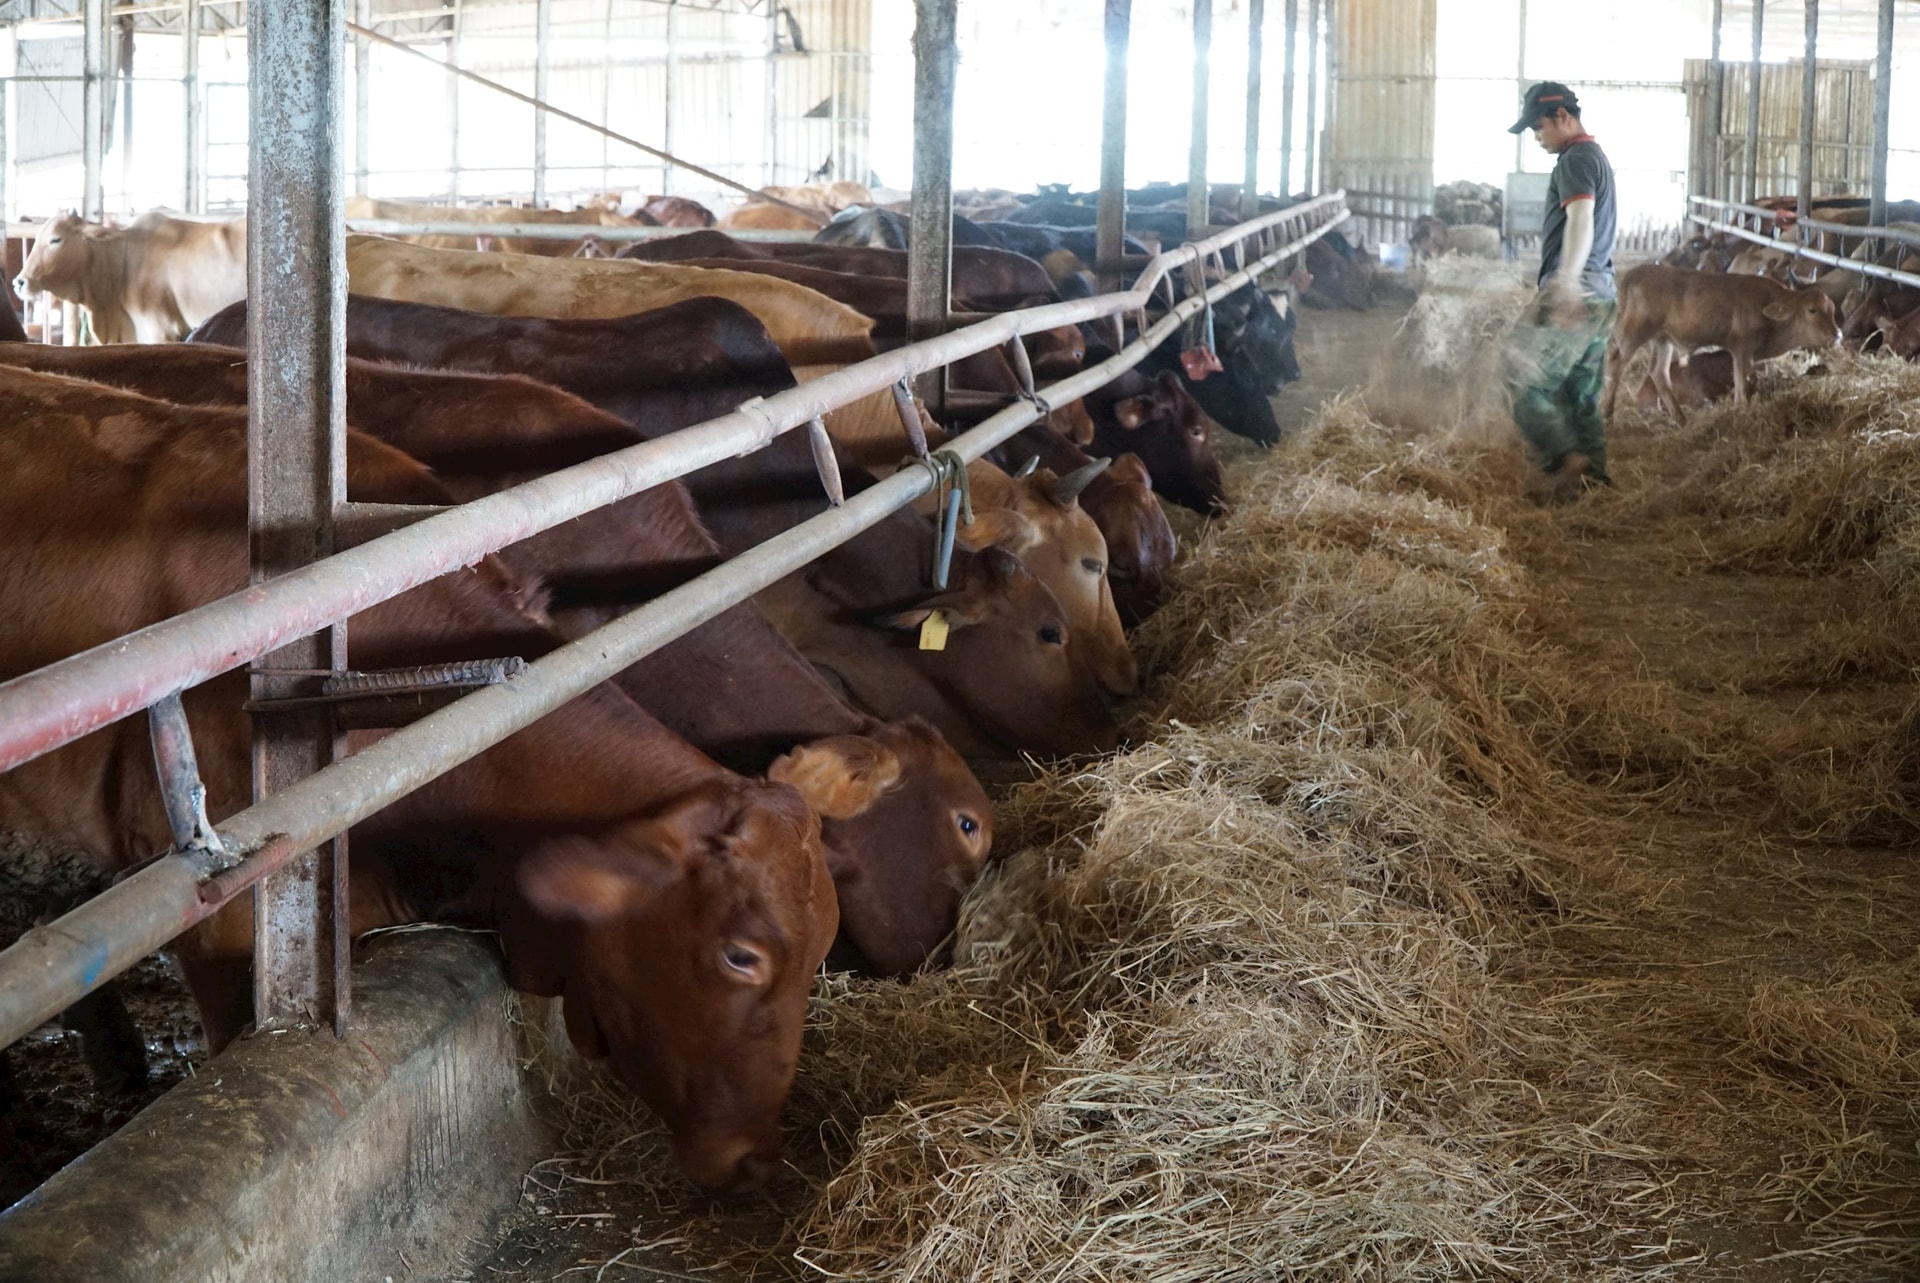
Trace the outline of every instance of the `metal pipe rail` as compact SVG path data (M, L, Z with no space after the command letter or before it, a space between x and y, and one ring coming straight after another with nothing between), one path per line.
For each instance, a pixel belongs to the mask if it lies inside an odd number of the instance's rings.
M1920 234L1903 229L1864 225L1841 224L1812 218L1796 219L1795 226L1860 239L1882 239L1895 241L1920 248ZM1702 197L1691 197L1690 203L1707 208L1718 208L1724 211L1776 222L1783 211Z
M590 236L609 242L629 242L681 235L700 229L652 226L627 227L590 224L506 223L495 224L474 220L441 220L349 219L345 222L349 232L391 236L431 235L512 237L525 239L574 240ZM811 242L813 232L754 229L717 229L741 241L782 242Z
M167 853L50 925L35 928L0 956L0 1048L11 1042L214 912L263 876L505 738L927 492L933 481L922 469L908 469L538 661L512 680L476 691L222 822L214 834L223 849ZM1007 314L861 363L700 425L578 465L455 509L0 686L0 735L10 767L259 654L574 516L707 464L751 450L831 409L936 365L1054 326L1141 310L1152 300L1151 269L1134 290ZM1055 400L1070 400L1112 380L1215 301L1301 251L1349 216L1335 193L1163 256L1158 273L1296 220L1327 216L1256 259L1184 300L1113 358L1043 389ZM974 460L1044 413L1025 400L1000 411L949 445ZM62 718L59 700L86 707Z
M1689 213L1689 220L1711 230L1723 232L1769 248L1788 250L1796 255L1842 270L1920 288L1920 276L1871 262L1842 257L1763 234L1740 225L1713 219L1704 215ZM1850 228L1850 233L1865 239L1873 238L1887 230L1872 228ZM1738 213L1767 214L1771 212L1747 206L1738 206ZM1731 203L1694 198L1697 203L1708 206L1727 206ZM1819 224L1819 228L1842 227L1846 225Z

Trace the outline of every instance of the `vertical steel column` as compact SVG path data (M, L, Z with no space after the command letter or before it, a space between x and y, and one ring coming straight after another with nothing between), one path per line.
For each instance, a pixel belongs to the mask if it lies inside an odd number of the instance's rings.
M1258 210L1259 155L1258 151L1262 79L1264 0L1249 0L1248 21L1247 107L1245 137L1246 157L1245 174L1239 206L1239 217L1244 220L1255 216Z
M133 208L131 161L134 143L134 104L135 20L133 14L121 14L116 21L118 27L114 73L119 82L121 117L116 148L120 157L120 205L125 208Z
M186 0L183 18L183 89L185 104L185 189L183 207L190 213L203 213L205 206L203 159L203 130L204 108L201 85L199 40L202 17L201 0Z
M1333 187L1332 176L1335 171L1334 141L1338 126L1340 54L1338 0L1322 0L1326 32L1324 42L1326 65L1323 129L1325 140L1320 150L1320 187L1325 188Z
M1193 14L1191 121L1187 199L1187 236L1190 241L1204 239L1210 220L1210 188L1208 180L1208 123L1212 0L1193 0Z
M1296 92L1296 53L1299 0L1285 0L1284 63L1282 86L1282 109L1280 159L1281 174L1278 190L1281 200L1286 201L1293 191L1292 169L1294 134L1294 112Z
M1798 216L1802 221L1810 215L1814 167L1815 118L1817 110L1817 58L1818 0L1804 0L1805 18L1805 39L1798 166L1798 186L1797 209ZM1804 239L1804 230L1799 233Z
M1318 194L1320 190L1317 171L1318 143L1321 0L1309 0L1308 49L1303 176L1303 189L1305 194Z
M1886 220L1888 153L1889 149L1892 64L1894 29L1894 0L1880 0L1878 22L1870 190L1870 224L1884 227Z
M346 281L342 208L341 112L346 0L284 0L248 5L250 128L248 254L251 316L249 354L249 503L253 581L270 579L333 552L333 514L345 497L344 334ZM256 894L255 1015L260 1023L325 1022L343 1030L348 1016L345 836L261 882ZM329 713L275 714L255 724L254 783L256 798L276 792L332 761L337 747ZM289 694L283 672L337 669L344 663L345 629L339 627L264 656L251 667L256 698Z
M446 76L446 97L448 145L448 204L458 204L460 189L461 153L460 104L461 80L451 69L459 66L461 61L460 43L462 30L463 0L452 0L449 36L446 47L445 58L449 70Z
M1708 179L1701 190L1712 199L1728 199L1731 193L1731 184L1725 172L1724 135L1724 112L1725 69L1722 54L1724 18L1724 0L1713 0L1711 53L1708 71L1706 114L1709 122L1706 153L1702 160L1711 168Z
M1518 34L1516 56L1516 78L1519 95L1523 102L1530 83L1527 77L1527 34L1528 0L1518 0ZM1525 144L1529 136L1524 132L1516 136L1514 172L1524 172Z
M769 3L767 7L767 54L765 62L765 145L762 187L778 183L777 168L778 138L778 101L777 56L780 42L780 18L777 4Z
M9 210L8 203L8 182L10 163L7 110L8 106L8 82L0 79L0 248L4 248ZM9 305L20 309L10 298Z
M1759 138L1762 67L1761 59L1765 0L1753 0L1751 58L1749 70L1744 191L1743 198L1750 205L1758 196L1760 142Z
M1102 291L1116 290L1121 280L1126 207L1125 172L1127 120L1128 53L1130 40L1130 0L1104 0L1104 33L1106 52L1101 148L1101 183L1096 212L1096 271Z
M83 113L82 132L83 179L82 212L87 219L100 220L104 213L103 185L104 109L104 89L108 0L85 0L83 8Z
M550 83L551 43L551 0L535 0L536 37L534 97L544 103L548 101ZM533 113L534 143L532 186L532 199L534 206L543 208L548 205L547 188L547 169L548 123L547 112L536 108Z
M371 135L370 130L372 42L365 36L355 35L354 42L355 99L355 195L366 196L369 188ZM373 29L373 0L355 0L355 24L364 29ZM543 7L547 0L539 0Z
M908 337L911 342L933 337L946 332L950 309L952 242L952 173L953 119L957 62L957 0L916 0L913 163L908 274ZM934 369L916 379L916 391L937 419L944 414L944 371Z
M678 20L679 0L668 0L666 14L663 120L663 150L676 154L676 113L679 75ZM673 195L675 166L663 163L661 167L661 193Z

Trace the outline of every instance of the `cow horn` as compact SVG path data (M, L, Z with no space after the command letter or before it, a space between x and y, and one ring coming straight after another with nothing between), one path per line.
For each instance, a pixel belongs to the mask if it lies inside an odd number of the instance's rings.
M1032 475L1038 467L1039 461L1037 454L1025 462L1014 474L1015 479L1023 479Z
M1111 458L1099 458L1049 482L1046 490L1050 499L1057 505L1063 508L1073 505L1091 482L1111 464Z

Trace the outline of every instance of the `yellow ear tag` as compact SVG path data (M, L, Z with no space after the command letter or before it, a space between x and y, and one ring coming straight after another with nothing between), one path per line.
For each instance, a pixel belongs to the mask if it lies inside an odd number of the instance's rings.
M930 612L923 622L919 633L918 648L924 651L940 651L945 649L950 629L947 619L942 611L937 609Z

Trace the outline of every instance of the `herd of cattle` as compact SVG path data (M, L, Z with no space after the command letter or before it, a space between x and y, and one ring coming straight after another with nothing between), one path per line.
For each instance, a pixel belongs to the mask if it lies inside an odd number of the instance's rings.
M1720 231L1691 236L1657 263L1629 270L1620 279L1620 311L1609 355L1604 411L1611 416L1618 391L1619 373L1642 347L1654 347L1653 370L1635 395L1641 410L1675 415L1726 397L1746 400L1754 363L1796 350L1819 350L1845 344L1861 351L1884 351L1909 360L1920 359L1920 289L1844 266L1827 265ZM1807 240L1808 247L1832 256L1920 275L1920 245L1824 230ZM1866 227L1867 203L1854 197L1816 201L1810 215L1822 223ZM1889 205L1886 228L1920 236L1920 203L1902 202ZM1762 200L1783 230L1794 225L1793 200Z
M1248 286L1211 310L1217 374L1171 353L1048 415L969 470L972 507L943 589L932 587L932 510L904 510L352 830L353 930L427 919L495 928L516 989L561 999L573 1043L612 1067L669 1124L686 1174L718 1191L752 1187L770 1172L814 974L825 959L888 976L934 961L994 841L991 808L966 759L1101 751L1117 743L1113 706L1139 679L1124 629L1159 603L1176 546L1161 500L1215 513L1230 501L1208 439L1210 420L1264 443L1279 437L1268 398L1295 377L1290 299ZM905 253L868 244L743 242L706 228L592 258L350 237L346 492L358 504L454 504L717 416L905 340ZM45 225L15 285L77 301L101 346L28 343L16 320L0 363L0 584L16 607L0 616L0 678L11 678L242 589L248 581L244 229L149 215L122 229L62 217ZM789 432L770 447L628 498L353 617L349 667L369 671L487 657L544 655L829 506L806 434ZM0 885L29 886L37 857L66 871L41 917L172 844L142 725L132 718L0 776L0 832L45 838L45 846L0 843ZM955 310L988 313L1084 291L1075 226L1028 226L1021 251L968 243L953 255ZM251 909L238 902L175 944L214 1051L250 1020ZM212 816L233 814L250 802L248 678L236 670L186 694ZM827 416L846 492L859 492L910 453L899 406L878 395ZM995 350L954 366L951 431L1025 387L1008 354ZM1029 336L1027 361L1042 380L1109 354L1117 336L1104 322ZM89 1047L127 1025L107 995L68 1013ZM81 851L85 876L33 851ZM373 706L348 724L391 726Z

